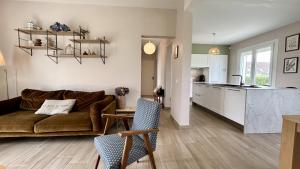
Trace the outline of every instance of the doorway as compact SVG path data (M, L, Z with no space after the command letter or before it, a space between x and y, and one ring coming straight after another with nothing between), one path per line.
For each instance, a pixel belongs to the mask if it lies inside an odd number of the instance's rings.
M142 97L149 99L154 99L154 89L162 89L164 94L159 100L161 101L162 105L166 107L170 107L171 97L171 87L172 71L171 73L172 67L172 48L173 38L167 37L142 37L141 66L141 93ZM146 54L144 47L149 42L155 45L155 52L152 54Z
M141 91L142 97L148 97L146 98L153 97L153 92L156 86L157 72L156 74L157 60L157 50L152 54L150 55L145 53L142 47L142 52L141 76ZM146 43L147 43L146 40L142 40L142 46Z

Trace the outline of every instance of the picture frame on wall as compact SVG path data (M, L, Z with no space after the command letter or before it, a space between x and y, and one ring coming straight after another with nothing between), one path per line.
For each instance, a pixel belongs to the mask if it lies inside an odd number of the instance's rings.
M299 57L292 57L290 58L285 58L284 61L284 68L283 72L286 73L298 73L298 67Z
M285 52L287 52L299 50L299 48L300 34L293 34L295 35L291 35L286 37L285 48Z

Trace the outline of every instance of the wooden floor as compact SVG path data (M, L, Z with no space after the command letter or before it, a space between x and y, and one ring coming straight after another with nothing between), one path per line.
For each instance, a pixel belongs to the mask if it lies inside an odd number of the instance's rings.
M265 169L278 168L280 135L276 134L254 134L244 135L240 130L225 122L216 118L197 107L191 107L191 127L187 129L177 130L174 125L169 116L169 111L162 112L160 123L160 129L157 149L154 154L157 166L157 168L176 169L181 169L185 168L194 169ZM65 137L63 138L30 138L8 139L0 139L0 163L10 169L92 169L96 160L96 152L93 143L93 137ZM134 163L127 168L139 169L150 168L148 157L144 157L139 163Z

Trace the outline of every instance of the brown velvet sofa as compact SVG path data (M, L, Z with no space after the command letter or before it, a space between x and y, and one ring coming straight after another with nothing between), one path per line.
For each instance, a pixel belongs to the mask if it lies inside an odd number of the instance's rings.
M115 114L116 102L114 96L110 95L105 95L105 91L93 92L85 92L64 90L54 91L44 91L29 89L22 90L21 96L8 100L0 101L0 137L29 137L52 136L65 136L88 135L96 135L104 133L105 121L101 116L101 114ZM76 99L76 102L71 112L68 114L51 115L35 114L35 111L39 109L45 100L46 99L60 100L65 99Z

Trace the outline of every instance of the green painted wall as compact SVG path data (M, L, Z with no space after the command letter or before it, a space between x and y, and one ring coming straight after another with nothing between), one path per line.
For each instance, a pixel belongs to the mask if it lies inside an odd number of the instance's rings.
M230 50L229 49L230 45L218 45L202 44L192 44L192 54L208 54L209 49L213 47L217 47L216 46L220 49L221 53L219 54L224 55L228 55L230 54Z

